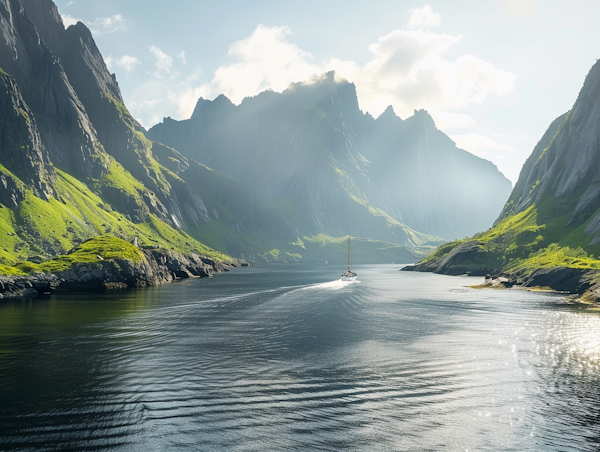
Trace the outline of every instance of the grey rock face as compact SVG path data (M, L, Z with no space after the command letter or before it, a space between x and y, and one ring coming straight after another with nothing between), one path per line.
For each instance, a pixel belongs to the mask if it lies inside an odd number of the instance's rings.
M67 77L58 57L50 50L38 32L23 4L18 0L7 0L0 3L0 27L3 32L0 38L0 67L12 76L21 91L23 99L30 109L35 112L41 139L53 162L77 177L100 177L106 169L106 162L102 155L95 130ZM56 22L57 27L62 27L62 22ZM56 21L56 16L49 19Z
M589 270L559 267L557 268L542 268L536 271L526 280L520 283L525 287L549 287L557 291L566 292L580 295L586 292L592 285L591 281L585 277Z
M0 190L0 202L6 206L15 207L23 198L23 187L18 183L20 182L33 189L34 193L42 199L46 199L54 194L53 186L56 176L55 171L49 161L42 142L34 115L22 98L20 91L12 77L0 73L0 148L1 162L10 173L2 175L2 184L5 190ZM18 180L14 180L13 174Z
M571 111L556 119L542 138L525 164L518 181L500 218L504 218L507 214L515 214L523 211L533 204L539 205L552 197L561 208L553 213L557 216L571 214L569 225L575 227L587 222L600 208L600 180L598 176L600 168L600 63L597 62L590 71ZM589 225L585 232L595 234L599 229Z

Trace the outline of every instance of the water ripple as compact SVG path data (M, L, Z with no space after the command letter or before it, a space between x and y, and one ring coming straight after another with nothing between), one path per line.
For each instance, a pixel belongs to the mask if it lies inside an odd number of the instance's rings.
M0 448L7 450L263 450L515 450L597 450L599 414L600 316L575 309L555 297L518 291L486 292L464 289L465 279L431 275L398 274L396 267L365 267L358 282L324 281L317 271L295 267L287 271L266 272L256 269L206 281L200 280L96 300L102 308L80 300L57 298L39 307L41 324L24 326L30 319L19 306L0 307L10 320L0 339Z

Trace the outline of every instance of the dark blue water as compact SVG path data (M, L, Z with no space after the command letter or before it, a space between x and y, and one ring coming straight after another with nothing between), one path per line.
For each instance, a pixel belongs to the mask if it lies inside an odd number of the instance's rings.
M519 290L479 291L463 287L481 279L398 272L398 265L360 267L358 283L337 282L338 269L292 265L244 269L210 279L190 280L157 288L103 296L67 296L0 304L0 450L107 450L130 451L194 450L262 451L269 450L448 451L597 451L600 443L600 316L554 295L535 294Z

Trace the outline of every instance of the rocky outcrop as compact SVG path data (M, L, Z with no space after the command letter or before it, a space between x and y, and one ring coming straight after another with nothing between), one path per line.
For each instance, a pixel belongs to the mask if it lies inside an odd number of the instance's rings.
M17 277L0 276L0 299L46 296L52 293L58 286L60 282L59 278L55 275L38 273L34 275L25 277L21 276Z
M524 287L548 287L556 291L582 295L589 290L592 285L590 278L591 274L596 274L597 272L583 269L559 267L542 268L535 271L524 279L517 277L516 283Z
M241 261L234 261L227 263L221 263L193 253L186 255L160 249L143 250L144 258L139 263L124 259L113 259L90 263L75 264L70 269L57 273L56 276L59 280L56 290L64 292L96 292L117 289L156 286L174 281L176 279L200 277L209 277L218 272L228 271L231 267L243 265Z
M495 270L485 264L485 258L486 252L483 247L483 243L476 241L467 241L454 248L451 252L439 259L432 259L414 265L410 265L402 268L403 271L407 271L430 272L449 275L462 275L467 274L473 276L484 276Z
M3 190L0 189L0 203L10 207L15 207L24 197L24 185L28 185L39 198L47 199L54 194L53 184L56 178L56 174L48 159L38 130L36 118L23 99L20 91L13 78L7 74L0 72L0 153L2 157L0 161L5 170L1 169Z
M233 267L248 266L245 262L237 260L222 263L194 253L186 255L160 249L142 250L144 258L137 262L125 259L112 259L89 263L76 263L66 270L51 274L36 273L30 276L4 277L0 276L0 298L34 297L59 293L88 292L103 292L108 290L136 288L156 286L171 282L178 279L209 277L216 273L228 271Z

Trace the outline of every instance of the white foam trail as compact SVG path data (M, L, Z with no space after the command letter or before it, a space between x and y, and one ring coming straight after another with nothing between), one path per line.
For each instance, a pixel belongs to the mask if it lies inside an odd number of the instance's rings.
M340 279L338 280L312 285L307 287L304 289L312 290L316 289L323 290L339 290L349 286L350 285L359 283L361 282L357 280L351 281L344 281Z

